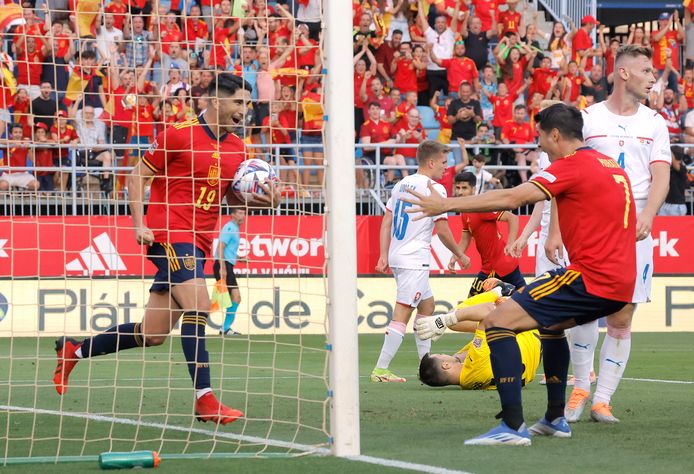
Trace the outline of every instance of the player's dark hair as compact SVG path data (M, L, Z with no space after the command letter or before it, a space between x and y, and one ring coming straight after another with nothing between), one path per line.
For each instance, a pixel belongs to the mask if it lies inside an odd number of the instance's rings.
M466 182L472 187L476 187L477 178L472 172L468 172L464 171L459 173L455 176L454 181L456 184L459 183Z
M429 386L437 387L448 385L448 381L445 373L442 369L439 362L428 353L420 360L419 373L419 378L421 382Z
M221 91L225 95L233 95L239 90L244 89L252 93L252 87L250 83L241 77L240 77L228 72L222 72L217 75L210 83L208 87L208 95L211 97L217 97Z
M615 55L615 64L619 63L622 57L631 57L635 58L639 56L644 56L649 59L652 59L652 50L648 47L635 44L631 44L627 45L623 45L618 48Z
M514 111L517 110L521 109L525 110L525 106L521 104L516 104L514 107Z
M581 112L576 108L562 103L558 103L550 106L542 110L534 117L535 121L542 130L546 132L557 129L562 136L566 138L572 138L578 140L583 141L583 118Z
M419 164L424 164L427 160L432 158L443 153L448 153L452 150L448 146L432 140L426 140L417 147L416 157Z

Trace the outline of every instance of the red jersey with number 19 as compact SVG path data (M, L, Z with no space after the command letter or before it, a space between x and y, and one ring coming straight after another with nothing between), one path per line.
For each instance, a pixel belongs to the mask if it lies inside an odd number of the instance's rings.
M580 272L588 292L595 296L622 302L631 302L636 278L636 214L629 178L615 160L588 147L576 149L573 154L553 162L548 168L534 176L530 181L544 192L548 199L556 198L560 228L563 240L571 260L569 268Z
M143 163L156 173L151 188L150 203L147 210L147 224L154 234L155 241L163 243L193 243L209 256L217 226L220 202L226 194L236 172L246 155L244 142L235 134L226 134L216 138L201 115L194 119L176 124L168 128L152 145L142 159Z

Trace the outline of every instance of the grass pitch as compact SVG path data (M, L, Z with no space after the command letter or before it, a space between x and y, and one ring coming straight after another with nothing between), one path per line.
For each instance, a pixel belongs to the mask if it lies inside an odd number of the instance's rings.
M269 438L283 442L317 445L327 443L323 422L327 386L323 379L325 364L322 336L224 339L209 337L210 360L225 362L212 367L213 382L222 379L224 401L247 412L247 419L219 429L192 419L192 391L178 340L160 347L129 351L118 355L80 362L71 379L70 391L62 398L55 393L51 380L55 362L51 339L0 339L0 406L0 464L4 457L95 455L103 451L154 449L167 454L212 452L241 454L288 452L283 446L261 446L255 438ZM462 442L493 427L499 409L497 392L464 392L453 387L434 389L421 385L416 378L417 358L412 334L407 336L391 368L409 380L404 384L373 384L367 380L383 341L381 335L360 335L361 448L365 455L476 473L523 472L681 472L691 465L694 440L689 429L694 391L694 333L663 333L659 334L635 334L626 377L613 400L614 414L622 420L619 425L605 426L586 421L573 425L573 439L535 439L532 447L465 447ZM254 459L164 460L158 471L167 472L312 472L320 470L355 472L396 472L395 468L313 455L287 459ZM73 463L6 466L7 472L98 472L96 461ZM534 383L523 389L526 422L533 422L544 413L545 388ZM470 338L462 335L448 335L434 345L434 351L453 353ZM76 414L80 417L58 416L56 412Z

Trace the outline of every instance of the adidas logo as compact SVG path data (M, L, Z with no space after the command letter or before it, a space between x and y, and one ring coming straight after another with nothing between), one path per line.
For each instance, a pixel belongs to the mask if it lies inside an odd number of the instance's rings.
M122 271L127 269L116 248L106 232L105 232L92 239L93 244L80 251L79 257L66 264L66 272L71 273L78 272L85 276L90 276L97 272L103 272L104 275L110 275L111 271Z

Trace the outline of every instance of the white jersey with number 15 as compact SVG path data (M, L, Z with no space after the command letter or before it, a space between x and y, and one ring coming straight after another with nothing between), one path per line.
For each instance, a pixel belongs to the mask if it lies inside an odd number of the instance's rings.
M448 197L445 188L428 177L421 174L414 174L406 177L396 184L386 206L387 211L392 212L393 218L389 251L389 266L393 268L429 270L431 241L435 221L441 219L447 219L447 215L443 214L435 217L429 217L414 221L413 218L418 214L410 214L406 212L413 205L401 200L402 196L413 196L406 191L409 188L423 195L430 195L428 184L433 182L434 188L444 197Z
M585 144L617 161L627 174L630 180L635 201L638 210L642 209L649 192L651 179L650 167L652 163L661 161L670 164L671 160L669 133L664 118L657 112L641 104L636 114L629 116L623 116L612 113L606 106L604 101L589 107L583 111L584 126L583 133Z

